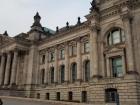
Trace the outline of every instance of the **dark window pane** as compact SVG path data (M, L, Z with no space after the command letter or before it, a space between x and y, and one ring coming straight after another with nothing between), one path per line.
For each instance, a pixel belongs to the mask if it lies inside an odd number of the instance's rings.
M51 70L51 83L54 83L54 67L52 67Z
M123 75L123 69L122 62L122 58L120 57L116 58L113 58L112 61L112 66L113 76L115 77L119 77Z
M117 89L107 89L106 88L105 93L106 102L110 103L114 102L114 104L117 100Z
M65 66L63 64L61 67L61 83L64 83L65 75Z
M85 66L85 81L89 81L90 77L90 61L86 61Z

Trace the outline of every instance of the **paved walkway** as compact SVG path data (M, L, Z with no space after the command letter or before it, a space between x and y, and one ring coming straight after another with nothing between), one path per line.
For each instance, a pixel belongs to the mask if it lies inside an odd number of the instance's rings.
M26 100L22 99L24 100L19 99L7 98L2 98L3 104L4 105L54 105L52 104L47 104L46 102L42 102L29 100Z
M61 102L54 101L51 101L47 100L49 101L42 100L32 99L24 98L10 97L0 97L2 99L3 103L3 105L87 105L83 103L84 104L76 103L67 102L63 102L59 101Z

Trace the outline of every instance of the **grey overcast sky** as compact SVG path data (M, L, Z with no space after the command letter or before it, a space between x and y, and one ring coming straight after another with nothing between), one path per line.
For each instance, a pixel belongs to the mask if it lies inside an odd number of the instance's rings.
M62 27L65 26L66 22L69 21L71 25L72 24L75 24L77 21L77 17L80 16L82 21L83 21L86 19L83 17L89 13L90 3L93 0L0 0L0 31L1 35L5 30L7 30L10 36L14 36L22 32L26 32L30 30L30 26L32 25L33 21L33 16L36 14L37 10L40 14L42 18L41 22L42 24L42 26L50 28L54 30L56 26Z

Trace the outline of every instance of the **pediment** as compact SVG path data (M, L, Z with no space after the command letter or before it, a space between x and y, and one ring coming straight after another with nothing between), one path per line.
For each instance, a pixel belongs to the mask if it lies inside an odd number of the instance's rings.
M104 53L107 53L105 54L110 53L121 51L124 50L124 47L111 47L113 48L109 48L104 51Z
M111 49L107 52L111 52L109 53L119 51L123 49L119 48L115 48L117 47Z

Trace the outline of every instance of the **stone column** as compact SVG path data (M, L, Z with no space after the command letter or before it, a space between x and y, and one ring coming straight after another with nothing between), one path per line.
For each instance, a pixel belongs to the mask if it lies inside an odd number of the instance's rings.
M10 85L15 84L16 84L16 80L17 68L17 63L18 55L18 51L14 51L13 63L12 64L11 78Z
M4 85L8 85L10 80L10 69L11 57L11 52L8 52L7 55L7 60L5 72L5 76Z
M67 42L65 45L65 82L68 82L69 80L69 47Z
M91 70L91 74L90 72L91 75L91 78L95 77L99 77L98 62L98 56L97 41L97 34L98 30L96 26L92 26L90 32L90 53L91 61L89 62L91 62L90 66Z
M82 64L81 59L82 61L81 56L81 45L80 38L78 38L77 41L77 80L80 81L82 80Z
M126 49L127 63L127 73L130 74L136 73L136 71L134 65L134 59L133 48L132 33L131 22L132 18L130 13L129 12L129 7L128 9L127 7L122 10L123 11L122 15L122 19L124 24L125 31L126 45Z
M126 73L126 66L125 55L123 53L122 58L123 70L123 75L127 74Z
M49 67L48 62L48 58L49 60L48 55L48 51L46 51L45 58L45 82L44 80L45 84L48 84L49 80L48 82L48 76L49 69L48 65Z
M4 67L6 62L6 58L4 54L2 54L1 62L0 69L0 85L3 85L4 79L4 71L5 73Z
M58 50L56 46L55 51L55 61L54 74L54 83L57 83L58 81L58 74L57 76L58 72Z
M110 60L107 56L106 59L106 65L107 73L107 77L111 77L111 73L110 66Z

